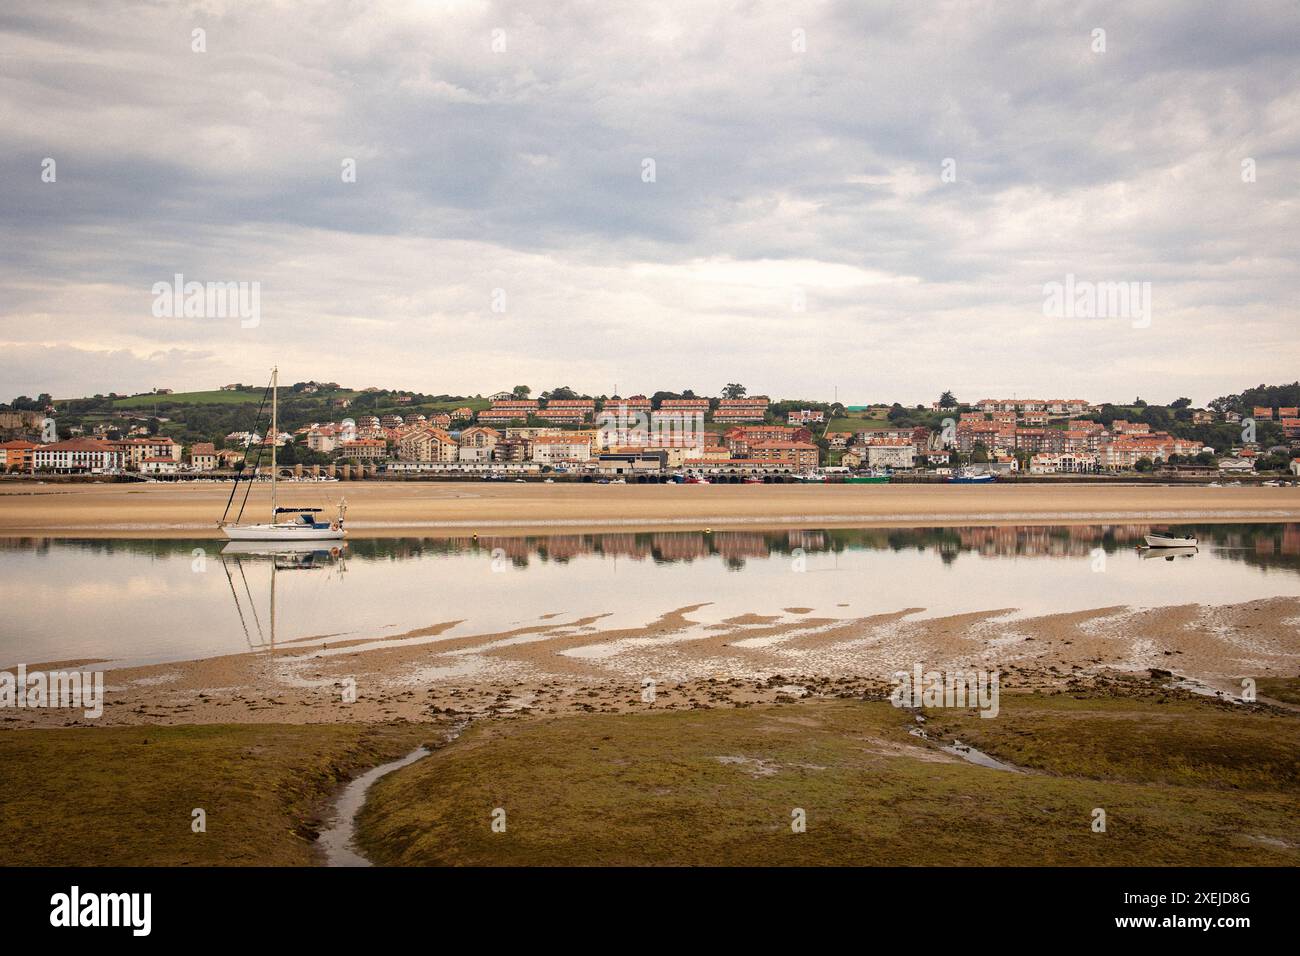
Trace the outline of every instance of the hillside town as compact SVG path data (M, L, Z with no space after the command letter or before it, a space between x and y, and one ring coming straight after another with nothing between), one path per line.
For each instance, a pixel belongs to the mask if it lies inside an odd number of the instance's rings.
M1194 408L1183 398L1154 416L1149 405L1115 406L1078 399L987 398L965 405L948 393L928 407L776 402L731 384L720 398L671 393L590 398L562 388L533 399L525 386L470 400L429 402L419 395L370 389L352 397L327 397L340 390L336 382L295 385L298 397L320 396L333 417L303 422L272 436L252 427L187 442L166 436L168 417L118 411L108 416L67 418L67 403L18 400L0 418L0 471L11 474L194 476L270 468L272 447L280 465L298 475L356 477L536 478L565 476L595 480L852 480L939 477L1107 476L1154 473L1210 478L1272 473L1300 475L1300 408L1292 405ZM157 402L175 404L183 398L161 388L151 394ZM1216 428L1217 444L1186 432ZM1175 423L1163 429L1140 417ZM227 384L220 392L237 392L245 387Z

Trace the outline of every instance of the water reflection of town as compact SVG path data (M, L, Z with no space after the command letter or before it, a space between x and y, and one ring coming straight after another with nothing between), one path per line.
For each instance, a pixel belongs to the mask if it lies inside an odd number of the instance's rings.
M1151 528L1170 526L1136 523L1069 526L1005 526L756 531L736 530L524 536L475 536L440 538L358 538L347 541L346 557L361 560L396 560L431 555L477 555L506 560L520 568L534 562L562 564L578 558L593 556L611 559L671 563L718 559L739 570L751 559L767 559L773 555L832 554L855 550L935 552L945 564L971 554L989 557L1084 558L1098 548L1109 553L1137 548ZM1196 533L1206 554L1262 567L1300 569L1300 524L1176 524L1177 530ZM152 553L162 557L201 548L211 554L221 543L211 541L0 538L0 549L43 552L53 547L74 547L96 553Z

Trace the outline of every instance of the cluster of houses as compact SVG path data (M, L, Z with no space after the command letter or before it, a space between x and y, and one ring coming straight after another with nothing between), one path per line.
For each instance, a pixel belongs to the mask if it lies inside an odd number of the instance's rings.
M182 446L169 438L156 436L123 438L116 440L88 437L74 437L67 440L44 443L16 440L0 443L0 468L9 471L33 471L106 473L127 470L149 473L175 472L181 464Z
M625 416L603 417L598 427L565 429L555 426L509 426L498 428L481 423L454 433L435 426L417 424L406 429L396 440L396 460L387 465L390 472L537 472L542 470L595 472L617 475L665 472L669 470L701 470L755 473L801 473L816 469L821 451L807 428L765 424L739 425L720 431L678 426L694 422L685 413L674 414L670 411L646 421Z
M1116 420L1108 427L1081 418L1098 409L1084 400L984 399L963 411L933 406L954 415L939 432L926 427L864 427L855 431L827 430L824 409L789 409L783 425L772 421L769 398L665 398L656 405L644 395L612 399L599 408L594 400L573 398L534 400L503 391L478 413L466 406L435 413L366 415L310 425L274 436L248 432L230 432L220 450L210 442L195 443L186 451L179 442L135 428L120 438L108 439L105 425L63 441L41 443L19 440L0 442L0 470L108 473L130 471L151 474L203 473L237 467L252 448L298 443L343 463L382 467L393 473L522 474L548 472L655 474L681 470L741 475L810 473L833 461L844 469L947 471L960 458L994 474L1027 470L1032 474L1132 471L1142 461L1190 460L1209 448L1140 423ZM1300 439L1300 409L1259 407L1254 418L1279 422L1288 437ZM1249 444L1217 465L1223 471L1251 471L1258 448Z
M955 428L955 447L963 455L972 455L977 445L982 445L992 460L1008 458L1028 458L1033 473L1115 471L1132 469L1141 459L1168 460L1172 456L1193 457L1205 449L1201 443L1175 437L1165 432L1152 432L1147 424L1114 421L1109 429L1094 421L1073 422L1064 428L1021 424L1012 413L992 412L963 413Z
M1254 407L1252 417L1257 421L1275 421L1280 424L1286 437L1290 439L1300 438L1300 407L1281 407L1274 409L1267 407Z

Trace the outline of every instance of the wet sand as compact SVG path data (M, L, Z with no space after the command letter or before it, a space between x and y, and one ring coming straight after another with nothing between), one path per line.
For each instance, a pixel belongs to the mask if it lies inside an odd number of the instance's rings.
M9 710L0 720L3 727L138 724L382 722L397 719L424 722L467 717L636 712L742 706L815 696L883 696L892 686L891 674L921 661L926 669L997 669L1006 692L1105 686L1117 676L1169 672L1168 682L1208 694L1241 695L1241 677L1294 677L1300 670L1300 598L1276 598L1225 606L1113 607L1027 618L1007 617L1010 608L932 618L916 607L850 620L823 618L797 607L780 616L743 615L717 625L702 625L691 617L703 604L679 608L635 628L603 629L600 615L579 618L551 615L507 632L443 638L450 622L435 622L396 638L306 639L268 651L107 671L105 715L91 722L72 711Z
M348 527L353 537L391 537L448 530L489 532L635 530L683 530L719 526L775 527L797 525L825 527L990 524L1075 524L1125 520L1222 522L1300 520L1300 488L1072 484L916 485L616 485L491 482L408 482L356 481L335 483L293 483L281 485L281 502L332 510L340 497L348 498ZM8 482L0 484L0 536L156 537L221 537L217 524L229 493L229 484L51 484ZM264 520L269 509L269 487L260 484L251 492L246 519Z

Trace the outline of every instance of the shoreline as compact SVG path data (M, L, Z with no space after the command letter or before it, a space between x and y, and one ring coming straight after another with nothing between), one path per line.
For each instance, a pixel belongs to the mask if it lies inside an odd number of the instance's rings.
M1130 523L1136 521L1219 523L1300 521L1300 489L1263 487L1060 485L941 486L927 485L548 485L540 484L367 482L336 486L306 486L293 492L302 503L331 509L341 496L348 498L350 536L376 538L484 530L506 532L672 530L718 527L865 527ZM217 523L229 491L215 485L89 485L72 487L23 483L0 489L0 537L222 538ZM248 506L254 516L269 508L269 489L255 488Z

